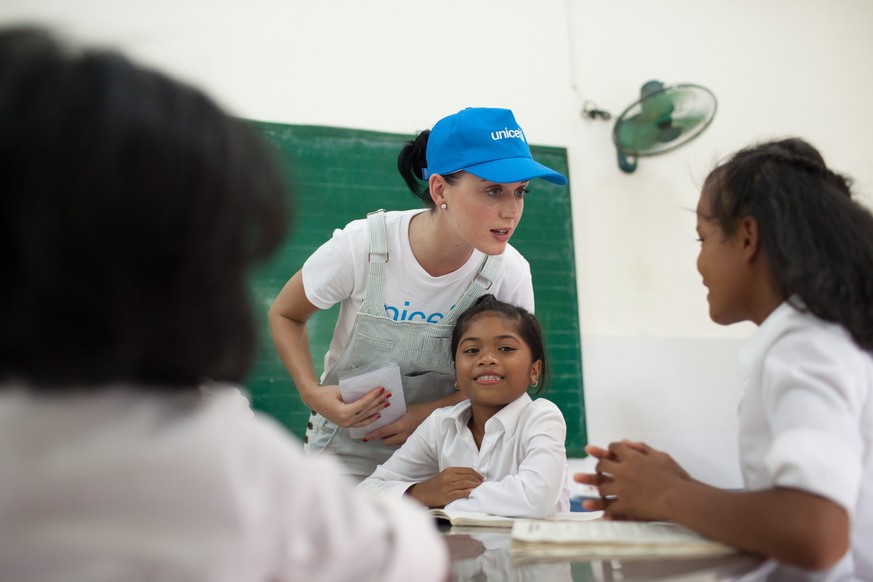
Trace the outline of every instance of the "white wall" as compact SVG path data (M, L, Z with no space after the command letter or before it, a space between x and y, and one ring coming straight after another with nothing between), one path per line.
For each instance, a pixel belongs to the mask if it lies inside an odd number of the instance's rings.
M409 133L430 127L438 118L469 105L510 107L534 143L566 147L569 151L589 434L596 444L626 436L666 448L700 478L721 486L738 486L734 415L740 395L733 355L752 326L717 327L708 320L704 291L695 270L694 213L698 185L715 160L755 139L796 133L818 145L833 166L854 176L867 201L873 200L873 115L869 104L873 88L868 61L873 52L873 3L868 0L714 0L704 3L688 0L600 2L591 0L442 0L438 3L395 0L2 0L0 22L37 21L54 25L76 39L110 45L205 88L239 116L271 121L339 126ZM656 158L641 159L636 174L623 174L616 166L610 123L583 119L579 113L586 98L616 115L636 98L641 84L650 79L704 84L717 94L720 109L711 128L685 148Z

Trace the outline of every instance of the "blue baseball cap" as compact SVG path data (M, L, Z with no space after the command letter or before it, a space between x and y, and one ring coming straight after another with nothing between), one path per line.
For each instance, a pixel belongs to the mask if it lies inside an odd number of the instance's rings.
M425 181L433 174L448 174L463 170L486 180L501 183L519 182L539 178L560 185L568 183L566 177L533 160L525 135L510 110L497 108L466 108L437 122L433 127L428 138L426 150L427 168L422 169L422 176Z

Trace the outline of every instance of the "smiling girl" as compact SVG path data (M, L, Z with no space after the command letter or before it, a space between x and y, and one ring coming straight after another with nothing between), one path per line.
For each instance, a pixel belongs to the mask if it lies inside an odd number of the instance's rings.
M499 298L533 310L534 301L529 264L508 242L522 217L529 180L537 178L564 185L566 178L533 160L525 136L509 109L469 108L445 118L407 144L398 157L398 169L410 189L429 209L373 213L340 229L312 255L280 292L268 314L275 346L305 404L313 410L304 443L308 455L330 450L340 457L351 476L362 480L391 455L434 408L456 404L462 397L453 389L453 369L447 346L455 318L487 290ZM346 403L339 397L338 374L377 361L391 361L400 367L407 412L400 419L371 432L363 442L351 439L348 428L366 427L376 421L392 395L378 386L358 401ZM336 303L342 304L320 381L315 372L305 322L320 309L327 309Z
M546 361L541 329L535 317L526 310L500 301L489 294L483 296L458 319L452 337L458 391L466 400L454 406L437 410L425 420L401 448L360 485L360 489L402 496L406 494L429 507L444 507L448 510L478 512L514 517L538 518L569 510L569 494L566 484L565 420L556 405L542 398L533 400L527 392L532 388L537 395L546 389Z

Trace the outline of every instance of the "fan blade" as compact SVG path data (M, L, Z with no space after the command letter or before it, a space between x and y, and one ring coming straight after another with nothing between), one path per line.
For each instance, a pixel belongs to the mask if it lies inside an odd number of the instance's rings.
M641 120L657 124L669 123L672 115L675 109L675 105L672 95L664 92L660 92L646 98L640 102L640 112L639 116Z
M684 135L688 133L698 133L704 129L711 117L710 115L698 113L695 113L673 118L672 126L681 130L681 134Z
M655 146L659 143L658 137L661 130L656 124L641 118L643 116L635 116L620 122L615 131L615 137L619 148L629 153L636 153L648 150Z

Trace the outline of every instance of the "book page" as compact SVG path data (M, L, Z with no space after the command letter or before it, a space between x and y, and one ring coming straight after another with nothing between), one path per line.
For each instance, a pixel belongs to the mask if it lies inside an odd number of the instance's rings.
M492 527L511 528L515 520L510 517L498 516L485 513L471 512L448 512L442 509L431 509L430 512L435 518L446 520L454 526L473 526Z
M431 509L430 513L439 519L447 520L454 526L473 526L511 528L518 522L523 521L589 521L600 519L603 512L574 512L558 513L541 520L531 520L527 518L520 518L494 515L485 513L456 511L450 512L443 509Z

